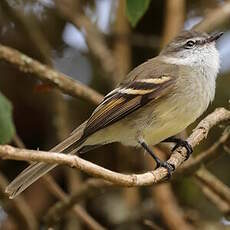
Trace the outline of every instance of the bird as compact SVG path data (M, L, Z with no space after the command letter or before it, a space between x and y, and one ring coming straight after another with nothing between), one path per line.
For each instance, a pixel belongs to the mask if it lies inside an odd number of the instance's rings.
M163 167L167 169L169 177L175 169L174 165L170 164L166 161L160 160L154 153L151 147L162 142L169 142L176 143L172 151L180 147L185 147L187 151L187 159L193 150L187 141L174 137L186 128L204 113L213 100L215 95L216 81L220 66L219 53L216 47L216 41L222 36L223 32L210 34L193 30L188 31L183 31L164 47L159 55L146 61L132 70L117 87L106 95L101 103L98 105L89 118L73 131L67 138L50 150L52 152L60 152L70 154L79 154L87 152L106 144L115 142L119 142L127 146L141 147L149 153L156 162L157 167ZM41 163L33 163L25 169L7 186L6 191L11 199L23 192L29 186L41 177L57 166L56 164Z

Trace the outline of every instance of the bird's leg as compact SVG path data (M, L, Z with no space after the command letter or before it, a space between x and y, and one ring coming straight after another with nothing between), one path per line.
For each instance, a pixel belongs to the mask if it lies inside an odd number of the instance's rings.
M186 161L189 158L193 151L192 147L187 141L174 137L170 137L161 142L167 142L176 143L176 144L172 149L171 151L173 152L174 151L179 147L185 147L187 151Z
M157 167L155 168L163 167L167 169L168 173L168 177L170 178L172 174L175 169L174 165L171 164L166 161L163 161L159 159L149 147L142 139L140 142L139 140L139 143L150 155L155 161L157 165Z

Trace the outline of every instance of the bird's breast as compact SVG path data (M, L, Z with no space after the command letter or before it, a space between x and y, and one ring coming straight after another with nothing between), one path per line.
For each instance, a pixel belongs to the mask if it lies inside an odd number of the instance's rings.
M207 108L211 101L213 100L215 91L215 81L211 82L204 77L202 79L198 76L194 76L194 79L179 79L183 82L178 82L177 84L168 97L156 104L152 106L152 112L149 108L149 116L146 120L146 126L143 132L143 138L150 144L156 144L169 137L177 134L182 131L199 117L200 117Z

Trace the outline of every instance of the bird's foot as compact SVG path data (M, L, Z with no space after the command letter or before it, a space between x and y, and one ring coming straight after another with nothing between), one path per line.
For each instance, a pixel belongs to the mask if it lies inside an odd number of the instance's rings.
M176 150L177 148L182 147L186 148L187 152L186 156L186 160L189 158L193 151L192 147L187 141L179 139L176 139L175 143L177 144L172 148L171 152L172 150L172 152Z
M153 150L151 150L147 144L142 140L143 141L139 141L139 143L155 161L157 166L156 165L156 169L160 167L162 167L166 168L168 172L168 178L167 176L168 180L172 175L173 171L175 170L175 166L171 164L166 161L162 161L154 154Z
M168 173L168 179L170 179L175 169L175 166L174 165L169 163L166 161L161 161L158 157L157 161L155 158L157 164L156 168L163 167L167 169Z

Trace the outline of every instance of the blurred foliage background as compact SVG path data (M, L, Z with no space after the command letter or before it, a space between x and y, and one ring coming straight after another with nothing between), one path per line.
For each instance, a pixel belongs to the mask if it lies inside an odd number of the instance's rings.
M221 56L221 70L217 85L216 98L206 115L219 106L229 108L230 86L230 1L222 0L112 0L0 0L0 43L14 48L43 63L93 88L102 94L109 92L131 69L148 59L158 54L162 47L182 29L190 29L208 16L211 24L206 27L206 31L224 31L225 33L218 43ZM171 181L166 187L118 188L94 189L89 196L82 196L78 202L88 215L98 222L100 226L91 225L78 213L67 211L51 226L56 229L97 229L101 227L111 229L229 229L228 215L230 211L229 203L221 209L207 194L203 185L192 176L185 176ZM0 61L0 144L8 143L16 146L37 149L48 150L57 143L67 137L70 132L89 116L96 106L87 101L64 94L45 82L40 81L30 73L26 74L4 61ZM58 201L41 179L24 192L19 201L12 201L5 197L4 190L8 180L13 179L27 164L22 162L0 160L0 229L45 229L47 225L44 219L49 209ZM114 143L81 156L86 159L115 171L129 173L140 173L155 167L151 159L140 150L128 148ZM63 190L70 195L82 186L89 177L77 171L63 166L55 170L52 175ZM219 157L212 163L207 165L207 169L230 187L229 156L221 147ZM195 155L210 147L219 137L223 131L223 127L214 128L206 142L195 149ZM179 219L177 228L168 221L171 212L178 213ZM217 28L212 27L223 14L227 14L226 19L219 23ZM22 207L22 214L17 207L17 203ZM224 13L215 14L220 8ZM186 131L190 133L195 124Z

